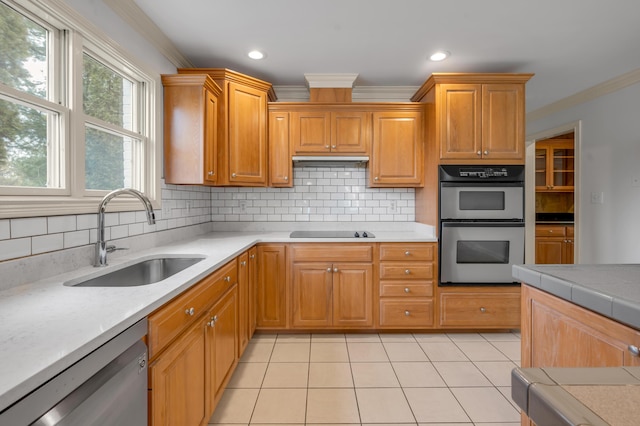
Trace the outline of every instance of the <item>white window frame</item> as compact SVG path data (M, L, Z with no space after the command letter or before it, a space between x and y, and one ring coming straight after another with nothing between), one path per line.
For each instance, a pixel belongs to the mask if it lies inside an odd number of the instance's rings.
M94 123L112 130L107 123L97 123L94 118L88 119L83 110L82 97L82 74L83 54L87 53L98 61L144 86L143 93L138 88L136 109L145 116L139 120L139 128L134 127L132 132L124 132L128 136L141 139L144 146L138 154L142 161L137 165L143 172L137 188L147 195L156 209L160 207L161 189L160 181L161 167L161 142L157 138L162 134L157 116L162 110L162 100L160 76L147 70L101 31L61 0L1 0L6 4L28 14L48 29L57 28L59 31L52 31L55 49L51 68L59 77L50 96L50 101L45 108L60 114L59 154L64 168L60 177L62 188L22 188L0 187L0 218L8 218L91 213L96 212L100 201L109 191L85 189L85 123ZM110 203L109 211L123 211L140 210L140 201L119 196ZM3 85L2 92L20 102L27 102L30 106L43 104L43 100ZM118 134L123 134L122 129L117 128Z

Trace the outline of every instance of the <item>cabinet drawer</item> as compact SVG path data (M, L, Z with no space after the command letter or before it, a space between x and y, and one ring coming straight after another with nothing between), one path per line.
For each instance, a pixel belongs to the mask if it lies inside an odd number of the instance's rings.
M391 297L395 296L400 297L429 297L433 296L433 281L380 281L380 297Z
M338 244L311 244L295 245L291 245L291 253L294 262L313 261L319 262L323 261L327 261L331 262L336 261L342 262L357 261L371 262L373 259L373 249L372 245L364 244L353 244L349 243L337 245Z
M574 226L567 226L566 229L566 236L569 237L574 237Z
M421 244L396 244L380 243L380 260L387 261L434 261L434 244L427 243Z
M415 279L427 279L425 280L433 279L434 275L434 271L433 264L420 262L410 262L406 263L380 263L380 279L412 280Z
M563 237L566 233L566 226L550 225L536 225L535 230L535 236L559 236Z
M233 260L210 275L182 294L166 304L148 317L149 357L151 359L193 322L206 312L209 307L237 281L237 261Z
M380 300L380 327L396 327L400 328L407 327L429 327L433 326L433 301L429 300L420 301L388 300Z
M486 293L455 293L449 294L445 293L440 295L440 325L445 326L477 327L516 328L520 327L520 294Z

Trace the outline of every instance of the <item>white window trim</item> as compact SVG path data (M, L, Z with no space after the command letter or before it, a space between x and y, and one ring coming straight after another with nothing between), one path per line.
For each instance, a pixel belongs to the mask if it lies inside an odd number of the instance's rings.
M150 95L141 100L143 110L149 111L147 122L140 124L145 127L137 137L146 137L145 182L142 189L151 201L154 207L159 208L161 203L162 141L161 120L157 119L162 112L162 85L158 74L147 69L92 23L79 14L62 0L8 0L38 16L46 16L49 22L71 29L70 38L75 38L74 45L77 49L77 38L82 38L106 55L117 57L123 62L120 69L125 75L129 69L140 75ZM65 173L63 177L67 183L67 189L60 189L68 195L56 194L56 190L48 191L50 195L27 195L31 190L22 188L23 195L0 195L0 218L12 218L93 213L97 212L99 202L108 191L86 190L78 187L77 173L84 173L84 151L84 144L76 144L74 139L84 134L84 120L71 118L68 135L62 134L64 148L65 162L73 162L75 167L65 167ZM110 203L109 211L133 211L140 210L140 202L132 198L118 197ZM70 93L69 108L82 112L82 95L73 90L65 90ZM74 69L67 70L74 73L81 72L83 49L70 53L74 58L70 61ZM67 107L59 107L63 114L69 114ZM63 93L56 93L58 97L67 95ZM34 194L43 190L34 188ZM117 69L112 62L108 64Z

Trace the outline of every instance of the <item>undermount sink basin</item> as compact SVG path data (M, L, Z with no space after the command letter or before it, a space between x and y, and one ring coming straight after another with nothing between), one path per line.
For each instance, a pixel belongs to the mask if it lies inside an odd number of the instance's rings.
M92 278L82 278L69 281L63 284L67 286L88 287L124 287L148 285L162 281L203 260L205 257L160 257L150 259L142 260L136 263L120 268Z

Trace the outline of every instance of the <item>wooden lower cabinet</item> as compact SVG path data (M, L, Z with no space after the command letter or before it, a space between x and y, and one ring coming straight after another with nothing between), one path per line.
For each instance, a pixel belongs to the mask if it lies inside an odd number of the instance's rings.
M454 328L465 329L515 329L520 327L521 290L519 286L492 286L488 287L439 287L439 327L447 329Z
M573 225L536 225L535 264L574 264L574 244L575 242Z
M256 295L256 327L260 329L282 329L287 327L287 299L286 295L287 287L287 281L286 268L287 270L286 248L286 244L264 244L257 247L257 272Z
M238 356L241 357L244 351L255 331L256 326L255 322L256 314L256 296L257 248L253 247L239 256L238 257L238 327L239 331L238 342Z

